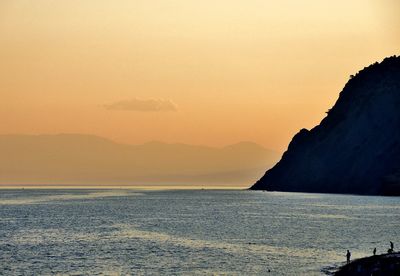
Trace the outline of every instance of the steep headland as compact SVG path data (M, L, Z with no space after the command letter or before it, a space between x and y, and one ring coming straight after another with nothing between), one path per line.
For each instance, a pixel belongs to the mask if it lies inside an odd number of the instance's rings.
M343 193L381 195L400 195L400 57L393 56L385 59L380 63L374 63L352 76L343 89L335 105L328 111L326 116L319 125L310 130L303 129L294 136L286 151L279 162L271 169L255 184L250 188L257 190L332 193Z

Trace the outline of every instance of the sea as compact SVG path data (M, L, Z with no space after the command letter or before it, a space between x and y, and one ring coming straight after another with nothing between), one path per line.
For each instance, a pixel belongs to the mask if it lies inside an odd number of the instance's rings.
M315 194L270 192L242 190L189 190L83 189L1 189L0 194L0 275L328 275L345 262L346 250L350 250L353 259L371 255L374 248L380 253L386 252L391 240L396 247L400 246L400 197L392 197Z

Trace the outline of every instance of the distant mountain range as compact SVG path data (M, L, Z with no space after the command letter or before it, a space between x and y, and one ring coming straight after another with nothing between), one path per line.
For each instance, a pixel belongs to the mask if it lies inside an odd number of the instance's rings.
M261 178L251 189L258 189L274 191L369 194L376 195L400 195L400 57L393 56L382 61L366 67L350 79L340 94L339 99L319 125L310 130L303 129L294 136L287 150L280 161Z
M262 173L265 168L273 165L279 159L279 154L254 143L244 142L220 148L180 144L170 144L159 142L151 142L140 145L133 145L121 144L96 136L76 134L61 134L57 135L0 135L0 185L29 184L44 185L48 184L63 185L226 185L244 185L250 181L255 181Z

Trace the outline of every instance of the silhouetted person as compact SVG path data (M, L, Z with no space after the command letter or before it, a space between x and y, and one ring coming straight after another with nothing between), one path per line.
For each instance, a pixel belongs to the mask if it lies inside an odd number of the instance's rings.
M376 248L374 248L373 253L374 257L376 254Z
M346 256L347 262L347 264L350 263L351 254L349 250L347 250Z
M392 241L390 241L390 247L393 252L394 249L394 245Z

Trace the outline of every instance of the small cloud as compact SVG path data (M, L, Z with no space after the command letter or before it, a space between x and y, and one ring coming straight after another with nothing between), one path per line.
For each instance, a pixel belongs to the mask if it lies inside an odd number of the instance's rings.
M109 110L118 110L133 111L154 112L177 111L177 106L174 102L170 100L160 99L141 99L136 98L129 100L124 100L104 105L105 108Z

